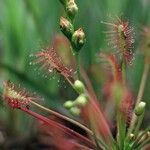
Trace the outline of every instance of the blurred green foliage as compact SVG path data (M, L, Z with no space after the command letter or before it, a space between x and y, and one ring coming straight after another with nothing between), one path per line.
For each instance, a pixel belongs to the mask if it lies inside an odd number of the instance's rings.
M61 105L64 100L68 99L71 94L69 86L64 90L64 82L62 81L58 84L59 76L55 75L55 79L42 77L42 71L38 75L38 70L34 70L35 66L31 66L29 63L31 59L29 55L38 51L46 45L50 44L55 35L61 34L59 27L59 19L63 12L63 8L58 0L0 0L0 70L0 85L1 89L3 80L9 79L19 84L20 83L30 90L36 91L40 95L45 98L44 104L54 108L58 107L58 111L62 109ZM87 71L88 71L92 64L98 63L96 57L96 53L102 49L107 47L103 32L107 28L99 22L104 21L109 21L110 19L120 15L127 19L135 29L136 36L135 37L136 42L134 52L135 50L135 60L133 65L128 68L128 76L130 85L135 95L137 93L143 69L143 58L140 53L139 47L140 41L140 32L143 26L150 25L150 0L76 0L79 8L79 13L76 19L75 27L80 27L82 26L86 33L87 38L87 42L82 51L82 61ZM12 122L13 114L7 111L1 106L1 118L8 122ZM144 100L146 100L148 104L148 108L150 108L150 98L149 92L150 88L150 84L148 81L144 95ZM96 81L92 78L94 87L99 94L101 85L96 83ZM22 119L22 115L17 115ZM64 94L63 91L68 91ZM27 120L21 119L25 122Z

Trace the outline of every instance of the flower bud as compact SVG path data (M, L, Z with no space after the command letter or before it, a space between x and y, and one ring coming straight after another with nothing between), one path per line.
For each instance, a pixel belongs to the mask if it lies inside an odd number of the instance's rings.
M64 107L67 109L71 109L69 108L73 107L74 103L73 105L73 101L69 100L70 101L66 101L64 104Z
M75 104L80 107L82 107L86 105L88 101L87 97L83 94L82 94L75 100Z
M136 106L135 111L135 113L138 117L139 116L143 114L145 110L146 104L145 102L141 102Z
M67 38L71 39L72 35L74 31L73 25L66 19L66 18L62 17L60 19L60 28L63 33Z
M74 48L76 52L80 52L79 51L83 46L85 43L86 39L85 38L85 34L82 28L79 28L78 30L73 33L72 39L72 43Z
M78 12L78 8L75 2L73 1L75 0L69 0L66 6L66 10L68 17L72 20L73 20Z
M131 133L129 136L129 139L132 140L135 138L135 135Z
M69 110L71 114L75 116L79 116L81 111L80 110L78 107L73 107Z
M81 94L84 93L85 87L83 83L79 80L76 80L74 83L74 89Z

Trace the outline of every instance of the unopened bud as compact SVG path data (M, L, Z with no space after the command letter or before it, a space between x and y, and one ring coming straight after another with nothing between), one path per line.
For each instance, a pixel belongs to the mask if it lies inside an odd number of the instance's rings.
M74 31L73 25L66 19L66 18L62 17L60 19L60 28L63 33L67 38L71 39L72 35Z
M76 80L74 83L74 89L81 94L84 93L85 87L83 83L79 80Z
M139 116L143 114L145 110L146 104L145 102L141 102L137 105L139 106L136 106L135 110L135 114L138 116Z
M68 17L72 20L73 20L78 12L78 8L75 2L73 1L75 0L69 0L66 6L66 11L68 15Z
M81 111L80 110L78 107L73 107L70 109L70 113L75 116L79 116Z
M69 100L70 101L66 101L64 104L64 107L67 109L71 109L69 108L73 107L74 103L73 105L73 101Z
M72 43L74 48L76 52L80 52L79 51L83 46L84 45L86 40L85 35L85 34L82 28L79 28L78 30L73 33L72 39Z
M75 104L80 107L82 107L86 105L88 101L87 97L83 94L82 94L75 100Z
M131 133L129 136L129 139L132 140L134 139L135 135Z

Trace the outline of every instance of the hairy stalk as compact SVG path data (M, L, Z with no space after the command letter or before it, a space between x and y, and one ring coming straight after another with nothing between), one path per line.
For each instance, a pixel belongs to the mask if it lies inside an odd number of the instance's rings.
M93 132L85 126L74 120L70 118L60 114L59 113L45 107L33 101L30 101L32 104L36 106L42 110L47 112L58 117L67 121L77 126L86 131L89 135L93 135Z
M46 123L47 124L48 124L57 128L69 135L72 136L77 137L84 143L89 147L92 148L90 147L94 148L95 146L95 145L92 141L78 133L72 130L71 129L64 126L58 123L43 116L39 114L37 114L37 113L25 108L21 108L21 110L30 115L38 119L39 120L40 120Z
M150 66L149 64L145 63L144 68L144 69L141 81L138 94L137 97L135 107L138 105L141 100L143 96L146 83L147 79ZM128 134L132 133L135 123L135 122L137 118L138 117L134 114L133 114L130 126Z

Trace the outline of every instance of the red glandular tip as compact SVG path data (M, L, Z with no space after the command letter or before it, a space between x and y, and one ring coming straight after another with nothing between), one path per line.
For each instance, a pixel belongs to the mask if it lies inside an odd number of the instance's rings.
M24 90L22 90L18 87L14 85L14 84L9 81L5 81L4 84L4 89L3 96L4 102L12 108L16 108L20 109L20 108L24 107L28 108L30 104L30 101L34 100L35 98L31 96L30 96L28 92Z
M133 51L134 37L133 27L131 27L129 26L129 22L125 22L123 21L119 18L118 17L117 21L115 21L111 23L101 22L103 23L109 26L110 26L110 31L104 32L107 34L108 38L108 44L116 50L117 50L118 53L121 54L127 63L131 63L134 57L133 55Z
M41 66L41 68L43 68L47 70L48 72L49 73L53 73L51 72L55 71L59 73L65 77L65 78L72 77L73 73L72 69L70 69L65 66L64 65L60 57L59 57L54 49L46 48L35 55L37 58L34 63L36 64L40 64Z

